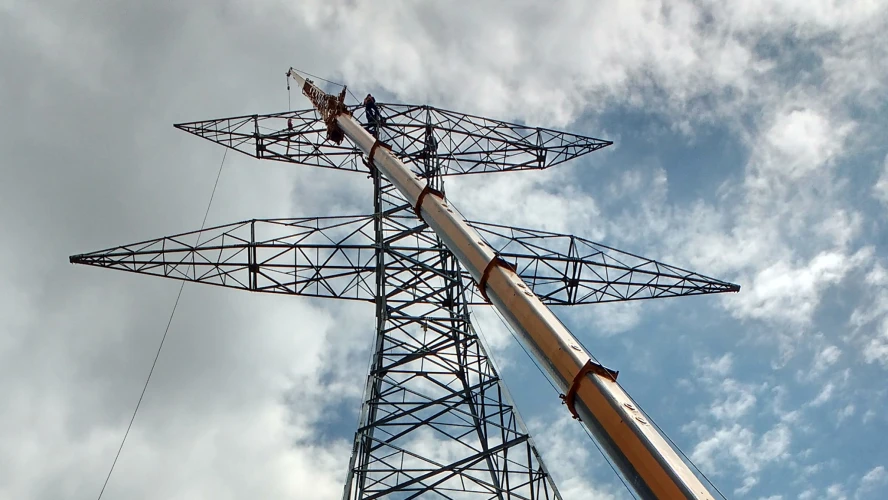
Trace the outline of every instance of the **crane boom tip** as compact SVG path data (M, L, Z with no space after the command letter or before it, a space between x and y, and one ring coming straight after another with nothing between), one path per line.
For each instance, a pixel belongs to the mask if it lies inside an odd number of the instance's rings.
M298 84L300 88L304 87L305 83L305 78L301 75L292 67L287 71L287 76L293 78Z

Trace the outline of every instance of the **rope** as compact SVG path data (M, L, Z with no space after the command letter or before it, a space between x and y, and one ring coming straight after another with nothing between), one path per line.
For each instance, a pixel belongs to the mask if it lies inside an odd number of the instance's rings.
M654 419L653 419L645 412L641 408L630 395L630 399L637 409L639 409L645 416L649 422L653 424L656 429L663 435L670 444L684 459L688 463L700 474L703 478L723 499L727 499L727 498L696 464L692 461L690 459L683 451L659 426Z
M589 439L594 445L614 473L620 480L623 485L632 497L637 500L638 498L632 489L627 484L623 476L616 468L612 462L605 454L596 440L585 426L581 424L581 427Z
M670 444L686 462L692 466L703 478L723 499L727 498L717 487L684 452L660 427L653 418L642 409L642 408L627 391L624 391L634 405L646 418ZM589 351L579 338L575 337L585 351L589 352ZM622 389L622 386L614 378L614 382ZM597 441L595 446L598 446Z
M550 379L550 377L546 374L537 361L528 351L521 342L512 328L505 320L496 308L492 307L493 311L521 348L526 355L549 384L555 393L560 395L561 392ZM580 423L581 427L587 436L596 448L629 493L634 499L638 499L633 490L629 487L621 473L617 470L615 466L609 458L603 451L595 439L584 425Z
M203 230L205 227L207 219L218 184L224 164L225 160L227 156L228 149L226 148L224 152L222 161L221 162L213 188L209 202L199 231L197 243L198 245Z
M116 454L97 499L101 499L110 479L111 475L118 460L131 429L145 394L152 375L154 371L166 338L168 334L184 288L185 282L183 281L180 286L178 293L167 324L138 401ZM200 237L206 223L207 218L216 190L228 150L226 149L221 162L209 201L198 236L196 247L199 243Z
M297 72L304 75L335 85L343 87L348 88L345 84L329 80L313 74L307 72L297 68L292 68ZM348 94L350 95L359 103L362 101L350 91L352 90L347 90ZM288 88L289 86L289 78L288 80Z
M518 338L514 331L501 315L499 311L494 306L492 308L498 318L512 337L530 360L556 393L561 393L547 374L543 370L536 360L528 351L523 344Z

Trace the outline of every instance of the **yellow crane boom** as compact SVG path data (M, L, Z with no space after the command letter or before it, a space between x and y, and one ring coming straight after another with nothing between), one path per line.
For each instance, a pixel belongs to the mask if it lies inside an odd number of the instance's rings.
M291 69L287 74L295 79L328 125L328 138L337 142L346 137L368 156L368 164L376 169L412 203L417 214L436 234L477 282L482 293L508 321L554 382L565 394L564 398L570 410L593 434L638 494L644 498L674 499L683 498L704 500L714 498L665 438L646 418L616 381L616 373L598 364L546 305L541 302L508 264L502 260L447 202L442 195L413 173L383 144L366 130L348 111L343 102L344 92L338 96L329 95Z

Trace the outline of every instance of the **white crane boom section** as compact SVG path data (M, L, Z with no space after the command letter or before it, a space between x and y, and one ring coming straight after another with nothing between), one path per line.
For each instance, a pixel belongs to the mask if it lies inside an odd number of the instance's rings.
M479 284L483 293L507 320L556 384L565 394L569 406L596 438L639 495L645 498L673 499L682 498L710 500L713 496L615 380L617 374L592 361L591 356L545 304L538 299L510 266L501 260L477 232L434 190L430 190L425 180L415 175L387 147L380 147L378 141L340 104L331 110L331 97L291 69L288 74L294 78L331 127L333 119L341 132L369 157L374 167L411 202L422 219L438 236Z

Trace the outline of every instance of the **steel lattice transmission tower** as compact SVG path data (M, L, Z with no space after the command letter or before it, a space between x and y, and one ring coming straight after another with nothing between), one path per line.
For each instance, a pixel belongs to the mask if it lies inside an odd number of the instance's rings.
M397 498L555 499L561 497L471 323L468 306L489 303L485 288L474 286L477 280L422 218L416 200L409 200L374 166L373 149L387 146L428 188L426 192L442 198L444 176L548 168L610 145L609 141L483 118L426 106L380 104L382 115L369 162L361 148L337 135L326 108L181 123L175 127L254 157L369 175L374 195L373 213L365 215L247 221L73 256L70 262L252 291L367 301L376 304L374 349L343 499ZM738 286L630 254L570 235L470 222L486 247L521 278L523 292L549 305L568 305L737 291ZM617 462L640 492L657 491L636 474ZM337 111L363 120L360 108L345 108L342 90ZM604 438L605 449L621 446ZM458 214L444 202L445 211Z

